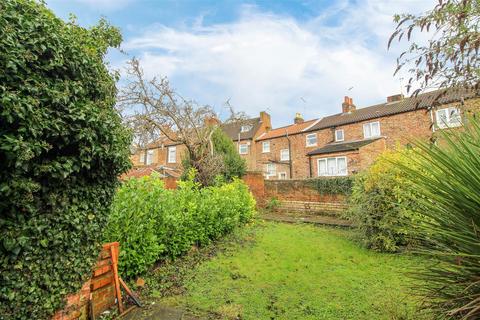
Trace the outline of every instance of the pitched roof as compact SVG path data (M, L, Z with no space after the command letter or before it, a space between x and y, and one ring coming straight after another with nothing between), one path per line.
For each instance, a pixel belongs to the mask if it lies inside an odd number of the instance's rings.
M307 155L315 155L332 153L350 151L354 151L375 141L382 138L375 138L373 139L369 139L354 141L331 143L307 153Z
M434 103L443 104L459 101L463 98L467 99L475 97L479 95L473 91L468 91L464 89L451 89L447 90L443 89L421 94L415 97L409 97L401 100L388 103L383 103L363 108L358 109L349 113L341 113L330 116L324 117L316 124L308 129L311 131L348 124L406 112L413 111L417 109L424 109L433 106Z
M226 134L233 140L238 140L240 135L240 140L252 139L259 128L261 124L260 117L254 118L248 119L244 121L240 121L223 124L222 123L221 127ZM245 132L241 132L242 126L251 126L250 130Z
M299 133L306 129L317 121L318 121L318 119L314 119L312 120L305 121L301 123L300 123L273 129L263 134L257 138L257 141L270 139L284 136Z
M170 177L179 178L181 175L178 170L168 167L160 165L161 166L155 165L133 168L126 173L123 174L120 179L123 180L131 178L138 178L146 176L150 176L152 173L157 172L160 176L162 178L166 177Z

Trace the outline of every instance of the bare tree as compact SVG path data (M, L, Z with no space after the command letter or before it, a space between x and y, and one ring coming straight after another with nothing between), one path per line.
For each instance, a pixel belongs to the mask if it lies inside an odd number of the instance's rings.
M220 156L216 155L213 148L212 135L220 123L214 109L207 105L199 105L195 101L186 99L173 90L166 77L146 79L139 61L134 58L128 62L127 73L127 84L119 91L118 106L122 113L126 124L134 131L137 143L142 147L160 137L164 137L174 142L184 145L187 151L187 156L191 166L196 169L198 181L204 185L210 185L217 174L222 171L224 164ZM235 113L232 107L228 105L231 113L228 121L234 121L239 119L243 116Z

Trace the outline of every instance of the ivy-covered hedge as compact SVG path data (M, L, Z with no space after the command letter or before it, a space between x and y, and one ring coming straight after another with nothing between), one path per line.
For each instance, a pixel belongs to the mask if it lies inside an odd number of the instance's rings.
M329 177L317 178L306 180L306 183L316 190L321 194L335 194L348 195L351 193L354 179L352 176L347 176L343 177Z
M190 250L193 245L204 245L231 231L235 227L250 220L255 212L255 201L245 184L240 180L234 179L233 183L202 188L191 179L179 182L179 188L175 190L168 190L164 189L162 180L154 176L127 180L118 191L114 201L113 210L105 235L105 241L119 241L121 245L119 268L122 276L134 276L145 271L161 258L178 256Z
M90 271L98 253L101 236L117 184L117 176L128 168L130 136L121 125L120 119L114 109L116 91L115 77L110 74L102 59L109 47L119 45L121 37L118 31L103 21L91 29L85 29L57 18L41 2L30 0L2 0L0 4L0 255L0 319L48 319L55 310L61 307L66 294L77 291Z

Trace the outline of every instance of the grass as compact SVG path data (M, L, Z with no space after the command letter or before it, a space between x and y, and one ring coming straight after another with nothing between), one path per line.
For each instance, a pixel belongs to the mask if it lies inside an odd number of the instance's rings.
M412 266L422 264L421 258L404 255L379 254L360 247L351 239L352 231L348 230L299 225L266 223L258 225L249 226L235 235L203 252L196 252L185 260L162 266L147 277L147 296L162 297L161 302L188 309L203 318L222 319L428 319L427 315L420 316L417 311L418 301L409 295L407 278L404 273Z

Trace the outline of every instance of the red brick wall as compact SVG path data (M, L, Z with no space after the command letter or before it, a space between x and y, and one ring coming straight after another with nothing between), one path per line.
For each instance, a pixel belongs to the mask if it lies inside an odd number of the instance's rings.
M313 187L309 184L308 180L265 180L265 198L267 199L275 198L281 201L297 201L320 202L337 202L341 203L345 202L345 195L329 194L321 194Z
M84 284L79 292L67 296L66 301L66 307L62 310L58 311L52 318L52 320L62 320L89 319L89 313L90 307L95 317L99 315L104 311L115 305L116 298L115 293L115 287L112 267L112 263L118 264L118 260L113 262L111 257L110 248L113 247L116 252L116 257L118 257L119 251L119 242L104 244L91 278ZM89 300L91 294L91 301L89 307Z
M247 174L243 176L243 180L248 187L255 198L257 202L257 205L263 205L265 196L265 187L263 175L261 172L247 172Z

